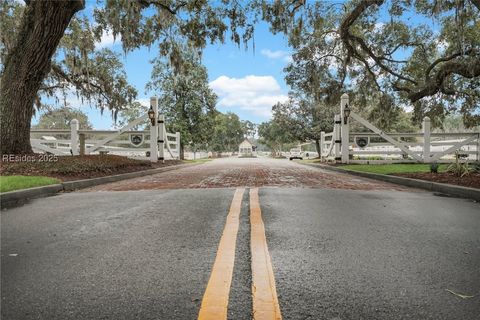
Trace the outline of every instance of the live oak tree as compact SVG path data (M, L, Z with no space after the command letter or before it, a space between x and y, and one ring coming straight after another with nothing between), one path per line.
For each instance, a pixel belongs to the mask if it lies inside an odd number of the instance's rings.
M126 106L126 107L119 110L117 117L114 124L114 128L120 129L127 125L131 122L147 114L149 107L137 101L134 101ZM149 130L149 120L148 123L142 123L132 127L133 130Z
M93 72L97 63L101 63L105 55L97 59L92 52L91 37L98 41L104 32L109 31L121 40L125 52L144 46L159 45L161 55L168 56L172 64L178 64L179 47L171 40L182 36L194 47L204 48L208 42L224 41L227 31L234 42L239 43L248 41L253 36L253 25L247 15L249 11L236 1L226 1L212 2L208 1L162 0L109 0L93 10L93 21L77 16L85 7L85 0L46 1L42 0L26 0L24 8L17 8L16 1L8 0L2 2L1 20L2 36L1 53L3 62L1 80L0 97L1 153L31 153L29 138L30 123L34 108L34 103L39 99L42 86L47 85L46 92L55 88L56 82L45 81L47 78L69 82L78 94L94 100L99 97L98 106L116 110L127 104L135 95L131 87L127 86L120 75L113 75L117 83L110 83L111 88L92 79ZM59 68L52 61L56 54L64 56L64 66ZM59 52L58 48L65 41L65 52ZM109 90L116 90L121 94L109 96ZM62 40L69 33L72 37L70 42ZM103 84L107 83L106 78L101 78ZM89 60L94 60L94 64L88 64ZM97 70L103 75L102 70Z
M239 145L243 140L246 133L242 124L239 118L236 114L229 112L225 113L217 112L214 121L214 132L210 140L209 145L211 146L211 150L218 152L230 152L237 151Z
M241 121L243 130L245 133L245 138L254 140L253 139L257 131L257 125L254 123L248 120L243 120Z
M202 65L200 55L191 47L185 44L181 48L175 65L165 58L159 58L155 59L152 74L152 79L147 86L148 89L154 91L159 98L159 112L164 114L166 118L168 130L174 132L180 132L181 136L180 155L183 160L184 150L186 145L190 146L193 150L208 143L209 139L213 134L214 128L214 120L216 112L215 106L217 98L208 85L208 76L206 68Z
M29 137L30 123L33 112L33 105L43 81L50 71L51 67L51 60L70 21L76 12L83 8L83 3L79 1L70 1L51 3L44 1L28 2L21 15L22 19L18 26L12 24L13 30L6 30L5 13L6 2L2 6L2 57L3 63L0 94L1 153L27 153L31 152ZM16 37L10 43L4 40L12 31L16 31Z
M78 110L68 107L61 107L63 108L49 110L45 112L40 115L38 124L33 127L39 129L70 129L70 123L72 119L77 119L79 123L79 127L82 129L92 129L92 126L86 114L80 110Z
M294 0L279 0L262 5L263 18L271 22L272 30L288 34L290 43L299 59L313 63L330 71L330 77L342 91L357 90L355 103L361 103L361 96L370 98L381 107L381 102L391 98L395 105L413 105L417 122L425 115L429 115L437 125L446 113L460 113L468 127L480 123L479 107L480 103L480 0L462 1L395 0L389 1L378 0L348 1L340 3Z
M274 119L277 123L281 123L283 128L290 131L293 136L299 141L314 141L317 153L321 154L320 137L322 131L328 132L332 131L334 114L338 108L338 103L341 91L341 86L340 81L336 79L337 75L330 72L330 67L326 64L320 64L309 54L310 50L305 50L306 46L293 54L292 61L284 70L286 74L285 80L291 89L289 93L289 100L284 103L279 103L272 107ZM312 46L311 42L305 45Z
M100 38L95 35L90 22L84 17L71 16L76 10L80 10L82 4L74 1L68 3L43 1L27 1L25 7L15 0L2 2L1 25L2 34L0 55L3 61L0 104L1 128L1 153L30 153L29 133L31 116L35 113L34 105L38 110L60 105L67 106L69 99L77 99L79 103L88 103L97 107L102 111L108 109L115 113L136 98L136 90L128 84L119 56L110 50L95 48ZM50 25L42 25L42 19L51 17ZM65 31L58 36L59 30Z
M327 132L331 132L333 128L333 121L334 113L332 108L327 108L314 102L316 101L306 99L298 100L291 99L283 103L278 103L272 107L273 117L273 122L281 128L289 133L290 140L294 139L296 141L313 141L318 154L321 154L320 137L322 131Z
M275 122L279 123L299 141L313 141L317 151L320 155L320 137L322 131L329 132L333 131L333 124L334 114L340 113L339 106L342 93L347 92L354 103L353 109L382 129L389 131L395 131L396 127L406 128L403 120L400 125L399 120L409 119L401 106L395 105L394 101L388 94L377 89L374 80L361 70L348 70L347 65L340 63L343 59L341 53L319 56L319 48L323 48L328 46L329 37L316 36L316 25L303 25L302 30L296 30L289 38L294 50L292 56L292 60L284 70L286 83L291 87L289 94L290 99L286 102L277 104L272 108ZM332 15L323 16L324 25L334 31L336 18Z
M280 155L283 148L287 145L292 144L297 139L292 135L290 130L286 130L283 123L280 122L274 118L268 122L261 123L258 127L259 142L266 146L270 149L272 153L272 158Z

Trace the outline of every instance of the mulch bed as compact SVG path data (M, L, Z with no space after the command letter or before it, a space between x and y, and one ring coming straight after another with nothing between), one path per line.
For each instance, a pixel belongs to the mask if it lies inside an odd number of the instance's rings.
M435 182L456 185L473 188L480 188L480 173L471 173L462 177L459 177L452 173L448 172L433 174L435 173L413 173L393 174L397 176L410 178L424 180Z
M38 176L45 176L57 178L63 181L68 181L100 177L144 170L174 165L183 163L179 160L170 160L163 162L152 163L148 161L130 159L125 157L113 155L97 155L75 156L59 156L57 157L35 154L16 161L0 161L0 175L4 176L11 175Z

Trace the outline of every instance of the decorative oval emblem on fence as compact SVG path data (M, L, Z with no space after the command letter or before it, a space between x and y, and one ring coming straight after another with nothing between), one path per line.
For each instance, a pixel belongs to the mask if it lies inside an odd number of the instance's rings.
M140 146L143 142L144 140L144 135L142 134L130 134L129 139L131 144L136 147Z
M355 144L360 148L362 148L367 147L370 141L370 138L368 137L355 137Z

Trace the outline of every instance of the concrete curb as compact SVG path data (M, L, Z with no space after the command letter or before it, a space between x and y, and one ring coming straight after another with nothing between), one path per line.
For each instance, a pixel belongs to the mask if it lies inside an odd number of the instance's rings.
M197 165L197 163L191 164L183 164L141 171L127 173L109 176L80 180L64 182L63 183L32 188L2 193L0 195L0 208L11 208L26 203L28 200L38 198L56 195L58 192L65 191L72 191L80 189L113 182L159 173L170 171L190 166Z
M30 199L38 198L43 197L52 196L63 190L63 184L55 184L52 185L37 187L15 191L7 192L0 194L0 205L1 209L6 208L15 207L13 206L21 205L25 203Z
M423 189L434 192L444 193L463 198L474 199L472 200L480 201L480 189L452 185L421 180L402 177L387 175L373 173L361 172L343 169L326 165L316 164L302 164L309 166L323 169L368 178L374 179L410 187Z

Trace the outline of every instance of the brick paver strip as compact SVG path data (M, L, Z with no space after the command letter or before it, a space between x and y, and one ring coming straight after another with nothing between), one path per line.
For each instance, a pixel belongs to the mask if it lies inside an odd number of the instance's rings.
M385 182L334 172L304 166L288 160L279 160L266 158L248 159L230 158L226 159L219 159L199 165L162 173L102 185L83 190L86 191L117 191L159 189L211 188L246 187L298 187L331 188L358 190L393 190L404 191L413 189Z

